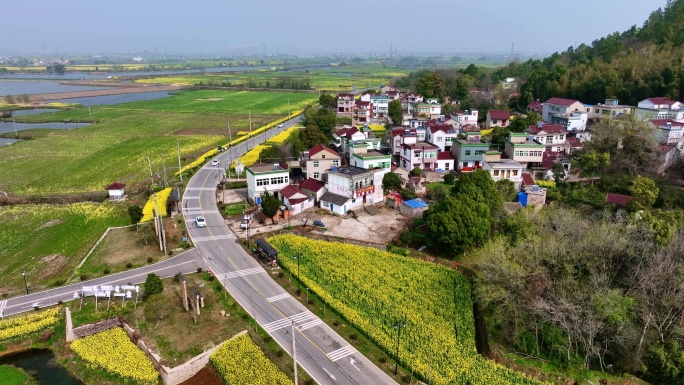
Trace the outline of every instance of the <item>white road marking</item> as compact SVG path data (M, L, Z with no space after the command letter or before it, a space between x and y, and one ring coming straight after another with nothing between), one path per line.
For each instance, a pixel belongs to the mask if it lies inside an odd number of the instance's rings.
M290 297L290 295L289 293L285 293L283 294L274 296L267 298L267 301L270 302L275 302L279 300L285 299Z
M327 354L327 355L332 361L336 361L340 359L355 353L355 349L352 345L348 345L344 347L336 350Z
M265 273L266 272L263 268L259 267L254 268L246 269L232 272L225 273L217 275L217 277L221 280L235 278L243 276L261 273Z
M336 381L336 380L335 376L330 373L327 369L323 368L323 369L329 377L335 381Z
M277 330L291 325L292 321L296 323L305 321L317 317L309 311L305 311L292 316L283 318L263 325L263 329L270 333Z
M235 239L235 236L231 234L226 234L224 235L209 236L199 237L192 237L193 242L196 243L205 242L209 242L217 240L228 239Z
M186 200L198 200L201 198L197 196L198 197L190 197L184 196L183 198L184 202Z
M300 330L305 330L314 327L323 323L323 321L319 318L316 319L302 324L300 324Z
M212 187L189 187L184 190L186 191L216 191L216 188Z
M3 300L5 301L0 301L0 318L4 317L3 316L3 310L7 303L7 300Z
M359 371L362 371L354 364L356 363L354 359L350 357L350 364Z
M217 214L221 212L218 210L204 210L196 208L190 208L192 209L187 209L183 212L188 215L207 214Z

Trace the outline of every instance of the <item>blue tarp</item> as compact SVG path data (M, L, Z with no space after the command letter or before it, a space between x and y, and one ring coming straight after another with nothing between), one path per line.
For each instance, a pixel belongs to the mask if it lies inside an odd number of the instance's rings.
M428 204L423 201L419 199L412 199L414 200L404 201L403 204L408 206L413 209L428 207Z

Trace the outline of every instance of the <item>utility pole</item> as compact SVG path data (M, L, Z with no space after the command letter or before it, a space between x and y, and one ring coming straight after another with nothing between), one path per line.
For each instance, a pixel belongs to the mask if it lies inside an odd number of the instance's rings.
M181 157L180 142L178 138L177 140L177 145L178 161L179 173L180 177L180 181L183 182L182 171L181 161Z
M250 136L250 140L252 137L252 127L251 114L251 110L248 110L249 122ZM253 140L252 141L253 143ZM248 146L249 148L249 145Z
M158 194L154 193L155 212L154 216L155 222L155 226L158 232L158 237L159 241L160 251L164 250L162 235L161 221L159 221L159 208L157 199L157 195Z
M230 166L232 162L232 146L230 145L232 142L232 136L230 127L230 123L228 122L229 145L228 149L229 153L229 161L227 167L227 172L229 181L230 179Z
M297 366L296 352L295 331L294 326L294 322L292 322L292 349L294 364L294 385L298 385Z
M288 96L288 118L291 114L290 103L290 99ZM319 100L320 98L320 89L319 91Z
M151 179L152 185L154 185L154 180L153 173L151 165L150 157L148 155L147 157L149 170Z
M167 176L165 162L164 155L162 154L161 156L162 164L164 179L164 186L165 188L168 184L167 180Z
M18 138L18 135L16 125L15 119L13 117L13 124L15 132L15 138Z
M92 119L92 115L90 106L88 107L89 115L90 119Z

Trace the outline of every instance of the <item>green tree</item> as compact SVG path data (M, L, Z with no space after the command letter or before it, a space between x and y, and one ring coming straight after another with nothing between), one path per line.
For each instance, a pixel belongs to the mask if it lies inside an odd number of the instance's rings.
M417 197L416 193L412 190L408 188L407 188L400 190L400 194L403 200L405 201L410 200L418 198Z
M531 126L536 126L539 121L541 121L541 116L532 112L527 114L527 116L518 116L510 122L508 129L512 132L518 132L516 133L524 132Z
M394 125L401 125L403 120L403 113L401 103L399 100L392 100L389 104L388 114L392 121Z
M331 135L334 128L337 122L337 116L335 112L331 110L321 108L316 112L315 119L315 124L321 131L327 135Z
M137 205L132 205L128 207L128 212L131 220L131 224L135 224L139 223L143 216L143 211L141 207Z
M633 209L639 210L648 209L652 207L659 194L659 190L652 179L638 175L633 181L632 185L630 186L629 190L634 199L629 203Z
M457 197L451 196L433 205L428 210L426 216L428 226L433 235L429 238L433 246L445 250L452 250L458 253L483 243L488 237L490 233L490 211L487 205L465 196Z
M421 176L423 174L423 170L418 167L414 167L410 172L410 175L413 176Z
M4 99L6 103L11 105L15 104L15 98L11 95L5 95Z
M448 185L453 185L455 181L455 175L450 172L444 176L444 183L446 183Z
M489 206L491 214L498 214L503 207L503 196L492 179L490 173L486 170L481 169L470 173L464 173L456 183L453 188L453 195L458 196L465 196L477 202L483 203Z
M524 209L516 211L513 215L507 215L503 221L501 226L502 234L508 238L510 244L514 245L532 235L533 231L533 224L527 219L527 215Z
M319 101L320 105L324 108L332 109L336 109L337 105L337 101L335 97L331 95L326 93L327 94L321 94L320 98L319 96Z
M261 207L263 212L265 216L271 218L274 225L276 220L274 218L280 208L281 203L274 195L270 193L266 190L261 198Z
M280 147L274 145L270 145L262 150L259 156L260 160L266 163L273 162L277 162L281 161L283 157L283 153Z
M515 188L515 183L508 179L501 179L495 182L495 183L498 190L501 194L504 201L507 202L511 202L515 201L517 196L517 192Z
M301 129L300 138L304 149L309 149L314 146L318 144L327 144L329 141L325 134L315 125L307 125L302 131Z
M566 175L565 169L561 163L556 163L552 168L553 177L556 184L557 184L561 183L564 179Z
M578 161L578 165L580 169L579 175L582 177L592 177L592 185L593 183L593 178L598 172L606 167L610 164L610 153L597 153L593 150L590 150L579 157Z
M383 177L382 183L382 187L385 193L393 190L395 191L400 189L402 184L400 176L392 172L387 172Z
M146 280L143 285L143 300L145 300L156 294L159 294L163 292L164 288L163 282L159 276L153 273L147 275Z
M159 294L155 294L148 297L145 303L144 308L144 313L145 319L149 322L153 322L158 326L162 320L164 320L168 315L170 311L170 303L163 295Z

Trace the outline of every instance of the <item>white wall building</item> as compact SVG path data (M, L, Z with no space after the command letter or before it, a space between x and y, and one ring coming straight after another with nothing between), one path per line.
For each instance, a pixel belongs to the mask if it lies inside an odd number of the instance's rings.
M545 122L551 122L554 115L570 114L573 112L587 112L587 108L580 101L553 97L546 101L543 105L542 120Z
M654 119L661 119L684 120L684 109L681 102L668 99L664 97L656 97L643 100L638 103L636 113L640 118L649 120Z
M659 119L661 120L654 119L649 122L657 128L655 135L656 141L661 144L670 145L677 145L684 137L684 123L674 121L671 119Z
M245 168L248 188L248 199L257 205L261 205L261 197L265 190L278 196L280 190L290 184L289 177L289 169L277 164L256 164Z
M573 132L578 132L585 131L586 129L589 113L582 111L574 112L568 114L561 114L553 115L551 119L551 124L558 124L564 127L566 131Z

